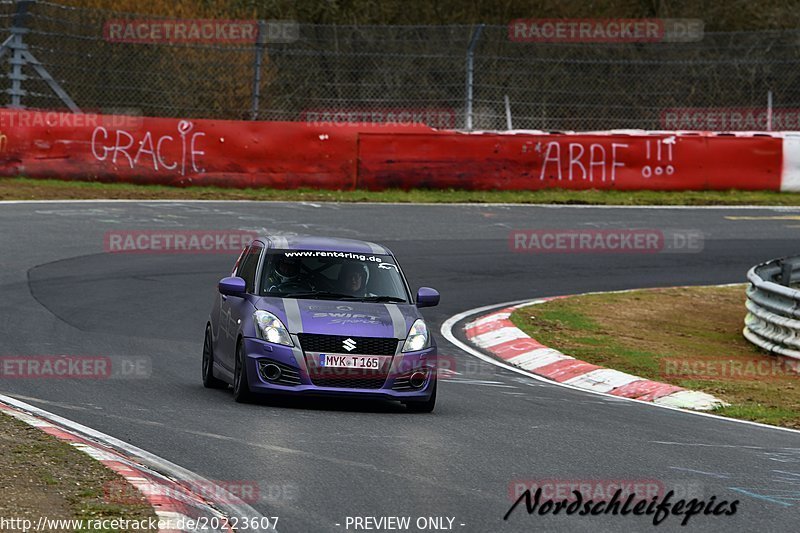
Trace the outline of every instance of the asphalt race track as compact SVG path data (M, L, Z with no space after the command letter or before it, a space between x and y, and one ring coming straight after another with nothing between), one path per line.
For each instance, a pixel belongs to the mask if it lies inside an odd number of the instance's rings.
M800 435L672 411L562 388L483 364L437 336L441 353L455 357L462 374L440 382L439 403L432 415L414 415L395 404L312 401L237 405L228 391L204 390L199 377L203 331L218 279L229 273L236 254L105 254L104 233L131 230L253 230L286 234L316 234L373 240L392 247L414 289L425 284L441 291L442 305L424 312L435 333L451 315L479 306L541 296L641 287L743 282L748 268L760 261L797 252L800 209L579 208L528 206L445 206L190 202L68 203L0 204L0 275L2 279L2 356L73 355L143 358L152 365L149 377L82 380L0 378L0 391L124 440L216 481L259 483L261 497L251 505L265 515L280 517L278 531L346 531L347 516L451 517L454 531L477 532L552 530L599 531L651 529L651 517L527 515L520 507L507 522L502 519L511 504L509 485L515 480L653 480L694 497L741 501L735 516L696 516L682 529L678 517L667 517L658 530L795 531L800 517ZM706 239L701 253L520 254L510 251L508 237L512 229L642 228L702 231Z

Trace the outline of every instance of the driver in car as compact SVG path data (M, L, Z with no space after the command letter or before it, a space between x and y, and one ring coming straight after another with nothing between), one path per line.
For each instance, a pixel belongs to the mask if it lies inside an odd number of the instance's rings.
M342 265L338 278L342 293L358 297L369 296L366 291L367 283L369 279L369 270L367 266L363 264L355 262L349 262Z
M300 269L301 271L299 259L283 256L279 258L272 272L268 278L269 292L275 292L280 290L281 285L293 282L299 281Z

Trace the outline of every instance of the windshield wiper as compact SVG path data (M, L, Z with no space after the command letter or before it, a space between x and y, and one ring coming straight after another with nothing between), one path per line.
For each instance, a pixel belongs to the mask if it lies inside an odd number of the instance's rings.
M393 296L375 296L371 297L360 298L360 301L368 302L385 303L405 303L407 299Z
M406 303L406 299L393 296L356 297L348 294L324 291L316 291L314 292L299 292L274 295L284 298L301 298L328 299L348 301L357 301L375 303Z
M315 291L313 292L300 292L283 294L279 297L288 298L306 298L329 299L338 299L351 301L360 299L350 295L339 293L323 291Z

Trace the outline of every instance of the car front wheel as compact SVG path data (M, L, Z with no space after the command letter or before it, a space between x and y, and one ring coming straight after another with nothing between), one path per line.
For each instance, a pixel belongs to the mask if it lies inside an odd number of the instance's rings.
M429 399L425 401L410 401L405 403L408 410L415 413L429 413L433 411L435 407L438 384L438 380L434 380L433 385L433 390Z
M210 327L207 325L204 342L202 361L202 376L203 384L206 388L217 389L227 388L228 384L217 378L213 374L213 366L214 360L212 340Z
M237 354L235 364L233 391L233 398L238 403L245 403L252 400L252 392L250 391L247 373L247 367L245 363L245 355L244 342L240 339L237 348Z

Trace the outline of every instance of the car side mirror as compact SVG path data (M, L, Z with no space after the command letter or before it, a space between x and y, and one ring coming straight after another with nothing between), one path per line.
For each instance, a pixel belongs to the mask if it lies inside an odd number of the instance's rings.
M417 295L416 304L418 308L428 307L432 307L438 305L440 300L440 296L439 292L432 288L426 287L422 287L418 289Z
M240 277L226 277L219 281L218 288L219 292L224 295L242 297L246 292L246 281Z

